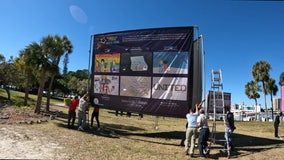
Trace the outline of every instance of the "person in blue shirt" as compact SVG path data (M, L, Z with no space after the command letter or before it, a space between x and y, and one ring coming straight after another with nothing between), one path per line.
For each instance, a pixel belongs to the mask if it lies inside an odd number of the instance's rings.
M186 136L185 143L185 153L191 157L193 156L194 150L195 141L197 132L197 118L199 114L198 115L198 110L201 105L204 101L204 99L200 104L196 104L195 107L195 109L191 108L189 109L189 113L186 114L187 122Z

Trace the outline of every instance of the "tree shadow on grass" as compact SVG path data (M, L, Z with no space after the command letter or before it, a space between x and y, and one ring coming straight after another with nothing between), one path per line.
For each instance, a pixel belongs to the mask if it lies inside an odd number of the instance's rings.
M101 121L101 126L103 126L104 127L99 130L101 131L97 131L97 128L90 128L90 126L91 120L87 120L86 125L86 129L82 132L88 134L93 134L98 136L102 136L110 138L118 138L122 136L126 136L131 135L132 132L140 131L144 131L145 130L139 127L131 126L130 126L119 124L112 124L102 123ZM55 122L58 127L68 129L67 123L68 119L68 114L61 112L56 118L56 122ZM77 121L76 119L75 124L75 128L73 128L73 130L77 130L78 126ZM96 126L97 125L95 119L94 120L94 126ZM78 118L77 115L76 118Z
M173 131L169 132L164 132L146 133L132 133L126 136L130 136L147 137L143 139L128 137L130 139L152 143L164 145L177 146L182 146L183 138L185 136L185 132L179 131ZM165 141L174 139L177 140L181 140L181 143L175 143L177 144L170 142L172 143L160 142L155 141L147 139L150 138L158 138L163 139L167 140Z
M162 132L156 131L151 133L147 132L142 132L146 130L139 127L123 125L124 124L120 124L100 123L104 127L99 131L94 130L96 129L92 129L88 128L83 132L87 134L92 134L98 136L102 136L110 138L118 138L122 137L134 140L164 145L181 146L181 144L175 144L172 142L168 142L170 143L165 142L155 141L155 139L149 139L152 138L158 138L168 140L180 140L184 139L185 135L185 131L174 131ZM232 158L236 157L241 157L253 153L261 152L272 149L284 143L283 141L278 139L274 139L274 137L270 137L264 138L260 137L256 137L253 135L246 135L234 133L233 132L232 137L234 146L234 150L232 152ZM223 157L227 155L227 154L223 148L224 144L224 141L216 141L216 144L212 145L212 149L214 150L216 149L221 151L213 154L210 154L209 157L210 158L218 159L218 157ZM67 120L68 114L60 113L63 115L59 115L59 120L57 117L58 122L58 126L67 129ZM224 132L215 132L216 139L224 139ZM95 127L97 122L94 121Z
M78 128L76 124L75 123L75 127L73 128L68 129L67 124L57 123L57 126L63 128L70 130L70 131L81 132L85 134L89 134L99 136L110 138L115 138L119 139L121 137L114 132L110 130L106 129L105 128L98 131L96 128L90 129L92 128L86 127L87 128L83 131L79 131L77 128Z
M245 135L241 134L233 133L231 137L232 137L233 143L235 147L247 147L264 146L274 145L279 144L283 144L283 142L278 139L274 139L274 137L269 137L265 138L261 137L257 137L253 135ZM216 132L216 140L224 140L224 132ZM223 146L223 143L219 141L216 142L216 143Z
M180 146L180 144L167 143L163 142L159 142L152 140L147 139L149 138L157 138L169 140L175 139L178 140L182 140L185 136L185 132L181 131L160 132L156 131L151 133L142 131L147 131L144 129L139 127L122 125L120 124L109 124L103 123L104 129L109 130L114 133L120 137L122 137L134 140L142 141L150 143L160 144L165 145ZM144 137L142 138L137 138L139 137ZM143 133L139 133L142 132L144 132Z
M249 154L261 152L272 149L277 148L279 148L279 146L284 147L283 143L284 144L282 140L278 139L269 138L255 137L253 135L249 135L237 134L233 133L232 136L234 147L234 148L231 152L231 158L238 158L249 155ZM130 133L124 136L136 136L147 137L145 138L140 138L142 139L132 137L128 137L128 138L136 140L141 141L158 144L165 145L180 146L180 144L176 144L163 142L158 142L154 140L148 139L146 138L162 138L167 140L168 139L180 139L184 138L185 134L185 132L179 131L168 131L170 132L166 132L144 133ZM223 146L224 146L224 141L216 141L216 143L212 145L211 149L214 150L219 150L216 152L214 152L208 156L208 158L217 159L221 157L227 157L227 153ZM224 139L224 132L218 132L214 135L216 135L216 140L219 140ZM197 141L195 142L198 142L198 138Z
M231 158L238 158L254 153L262 152L268 150L276 148L277 148L284 143L282 141L278 139L272 139L275 137L268 138L258 137L247 135L233 133L232 135L233 149L231 152ZM212 145L212 149L216 149L220 151L212 155L211 153L208 158L218 159L220 157L225 157L227 156L227 152L224 148L224 141L216 141L216 144ZM216 135L216 140L224 140L224 132L217 132Z
M234 148L231 153L231 157L234 158L245 156L252 153L262 152L268 150L276 148L278 148L281 144L283 148L283 141L279 139L268 138L256 137L252 135L248 135L238 134L233 133L232 136L234 147ZM160 142L153 140L147 138L161 138L166 140L170 140L174 139L176 140L181 139L181 140L185 137L185 132L181 131L170 131L168 132L163 132L143 133L123 132L119 132L120 135L130 139L152 143L164 145L181 146L181 144L176 144L164 142ZM227 153L224 149L224 141L216 141L216 144L212 145L212 149L215 150L219 150L219 152L212 154L209 155L209 158L217 159L220 157L226 157ZM224 139L224 132L218 132L214 135L216 135L216 139ZM138 137L146 137L144 138L135 138L136 136Z

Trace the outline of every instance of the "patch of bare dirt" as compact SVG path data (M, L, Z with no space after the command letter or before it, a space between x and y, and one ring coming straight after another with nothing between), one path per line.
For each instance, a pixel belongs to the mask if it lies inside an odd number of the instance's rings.
M29 109L23 109L11 106L0 107L0 123L3 124L15 124L13 123L20 124L25 124L25 123L29 124L46 122L51 119L52 119L59 113L58 111L42 112L39 114L34 113L34 111Z
M0 144L0 159L56 159L64 159L65 155L62 151L63 147L53 138L47 137L44 133L40 131L34 132L34 130L30 130L25 127L27 126L21 125L13 125L13 127L9 127L12 125L5 125L0 127L0 135L1 139Z
M0 145L0 159L62 159L66 159L66 155L61 151L64 147L60 145L60 143L53 135L49 135L42 129L44 126L38 124L48 121L56 117L59 112L57 111L43 112L40 114L35 114L33 110L27 109L23 109L11 106L6 106L1 108L0 109L0 138L1 136Z

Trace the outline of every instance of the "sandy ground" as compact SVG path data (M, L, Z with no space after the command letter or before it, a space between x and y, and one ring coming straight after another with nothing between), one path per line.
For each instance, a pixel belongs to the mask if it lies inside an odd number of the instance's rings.
M44 132L38 131L34 132L33 130L29 130L27 126L15 126L11 127L11 125L0 126L0 135L1 139L0 144L0 159L63 159L66 155L60 151L64 149L53 137L44 136Z

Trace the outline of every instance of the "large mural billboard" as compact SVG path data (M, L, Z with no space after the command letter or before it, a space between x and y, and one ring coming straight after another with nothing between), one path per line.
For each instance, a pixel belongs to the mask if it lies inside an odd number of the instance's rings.
M176 27L174 28L161 28L136 30L98 34L93 36L93 45L92 68L91 95L95 102L101 104L103 108L154 115L180 117L184 117L192 101L192 81L193 45L194 35L193 27Z

